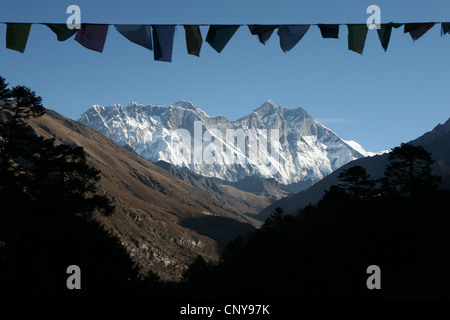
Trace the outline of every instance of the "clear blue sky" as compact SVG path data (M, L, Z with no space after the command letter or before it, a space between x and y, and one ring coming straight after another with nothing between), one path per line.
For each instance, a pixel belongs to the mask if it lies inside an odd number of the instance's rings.
M232 120L248 114L269 99L280 105L291 108L302 107L311 115L345 139L358 141L366 150L376 151L390 148L417 137L450 117L450 36L440 37L440 24L436 26L415 43L402 29L394 29L388 51L384 53L375 30L369 31L363 56L347 49L347 26L341 26L339 39L322 39L317 27L313 26L297 46L286 54L280 49L278 36L274 33L266 45L260 44L256 36L252 36L246 26L242 26L219 55L205 41L199 58L187 54L183 27L178 27L175 37L173 63L154 61L152 52L130 42L110 26L103 54L84 48L72 38L60 43L49 28L33 24L25 54L5 48L6 25L0 23L0 73L13 85L22 84L30 87L43 97L44 105L74 119L94 104L109 105L117 103L126 105L133 101L144 104L169 105L180 99L189 100L212 116L223 115ZM72 4L80 5L82 22L117 24L266 24L341 23L365 23L368 16L365 9L372 4L380 5L382 22L409 22L450 21L450 3L444 0L424 1L368 1L362 0L346 1L328 0L304 1L230 0L98 1L3 0L0 4L0 22L65 22L68 16L65 9ZM202 27L203 38L206 39L207 27Z

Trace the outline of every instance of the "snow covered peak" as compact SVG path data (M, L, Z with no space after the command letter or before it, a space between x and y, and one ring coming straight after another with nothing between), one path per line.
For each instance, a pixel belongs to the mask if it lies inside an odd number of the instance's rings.
M145 106L135 103L130 104L127 108L117 105L110 107L93 106L80 117L79 121L102 133L121 145L128 145L138 154L154 162L161 160L186 168L204 176L215 177L230 181L236 181L252 175L275 179L281 183L287 184L300 182L306 186L310 185L350 161L369 155L360 145L353 141L347 142L343 140L336 134L313 119L301 108L291 109L277 105L270 99L250 114L232 122L222 116L212 118L189 101L180 100L170 106ZM209 131L211 137L207 138L203 137L203 150L212 150L216 161L212 164L190 162L172 145L172 141L180 141L178 129L183 129L193 135L195 121L202 121L202 128ZM269 139L268 134L274 130L278 132L279 140L271 144L270 148L258 152L257 156L249 157L249 150L238 150L233 143L219 148L212 142L223 141L227 129L246 131L249 136L253 135L255 139ZM236 163L230 164L226 161L228 149L247 159L246 163ZM279 154L278 158L273 158L272 149L274 148L274 154ZM262 136L257 132L266 132L266 136ZM276 168L275 171L268 168Z
M284 106L275 104L272 100L266 100L266 102L252 112L256 113L262 117L266 116L271 114L278 113L283 116L286 116L288 112L290 117L298 117L296 116L302 117L305 115L307 115L306 111L299 107L298 108L292 109L285 107Z
M344 142L346 143L354 149L356 150L365 156L369 156L369 154L360 144L355 141L351 140L347 141Z
M126 107L129 108L144 107L144 105L142 104L140 104L136 102L132 102Z
M173 105L184 109L188 109L196 111L200 110L199 109L199 108L195 106L192 102L184 100L177 100Z
M201 117L209 117L209 115L207 114L202 110L193 104L192 102L184 100L177 100L173 105L174 107L181 108L181 109L195 111L193 112Z
M97 112L101 112L101 110L105 108L105 107L98 105L94 105L92 108Z
M268 99L264 102L264 104L259 108L261 108L265 106L276 108L278 108L278 107L272 100Z
M259 113L257 114L271 112L275 112L279 111L280 107L277 106L274 102L270 100L266 100L260 107L254 110L254 112Z

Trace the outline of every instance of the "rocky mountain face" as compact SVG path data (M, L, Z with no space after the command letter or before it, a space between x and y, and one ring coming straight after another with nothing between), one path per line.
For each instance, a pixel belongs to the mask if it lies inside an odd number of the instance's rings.
M338 176L341 171L354 166L363 166L373 179L377 179L383 176L388 160L388 153L360 159L348 163L309 188L300 192L292 194L273 203L258 214L257 218L263 221L273 212L274 208L280 206L288 213L293 213L309 204L315 204L323 197L325 190L328 190L331 186L339 183ZM434 160L433 167L434 174L442 176L441 188L450 189L450 119L443 124L440 124L431 131L426 133L418 138L409 142L411 144L424 147L427 151L431 153Z
M362 147L353 141L346 142L333 132L312 118L302 108L290 109L276 104L268 100L258 109L236 121L229 121L223 116L211 117L188 101L179 101L170 106L146 106L134 103L126 107L119 105L107 107L95 105L83 114L78 120L103 134L117 143L133 150L139 155L154 162L162 160L206 177L216 178L230 182L236 182L251 176L272 179L281 184L292 185L298 190L307 188L346 163L369 155Z
M164 161L158 161L155 164L171 173L173 175L184 181L189 183L200 190L204 192L219 202L227 206L236 212L240 212L246 215L245 219L250 223L256 227L260 227L261 221L251 218L273 202L289 194L285 191L281 191L280 194L270 195L264 192L259 193L252 190L245 191L238 187L234 187L232 183L224 181L218 179L208 178L185 169L180 168Z
M114 234L118 236L120 240L144 271L150 269L166 280L177 280L190 263L199 255L209 260L218 259L220 251L231 239L256 229L249 222L249 217L235 211L222 202L188 183L181 180L165 170L127 150L96 131L81 123L70 120L51 110L47 110L46 114L40 118L33 119L30 124L36 133L47 138L53 137L58 141L71 145L83 147L92 166L101 171L102 176L98 188L112 198L116 207L116 212L110 217L98 216L97 218Z

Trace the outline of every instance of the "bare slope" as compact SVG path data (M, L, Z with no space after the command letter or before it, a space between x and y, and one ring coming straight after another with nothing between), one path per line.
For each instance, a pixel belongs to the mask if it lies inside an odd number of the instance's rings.
M247 191L241 190L221 180L205 177L185 169L179 168L165 161L158 161L155 164L184 181L189 183L207 194L219 202L233 209L234 211L244 213L248 216L248 220L254 225L258 227L262 222L252 219L252 216L258 213L273 202L274 200L267 196L255 194Z
M53 137L62 142L83 147L91 164L103 173L99 188L112 197L116 206L116 212L110 217L99 217L106 227L119 237L134 258L145 270L150 269L168 280L177 280L187 265L199 254L208 259L217 259L221 248L230 240L239 234L254 230L245 220L231 209L189 184L181 180L150 162L145 160L121 147L101 134L82 124L71 120L48 109L46 115L30 122L36 133L46 137Z

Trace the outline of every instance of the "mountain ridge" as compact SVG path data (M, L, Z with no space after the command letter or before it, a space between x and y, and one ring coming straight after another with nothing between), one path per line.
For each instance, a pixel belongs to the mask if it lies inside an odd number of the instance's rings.
M118 105L107 107L95 105L80 116L79 121L104 134L121 145L128 145L139 155L154 162L161 160L180 167L185 167L195 173L228 181L237 181L249 176L259 176L265 178L273 178L283 184L310 185L299 182L310 181L314 183L349 161L367 156L367 152L356 142L348 143L342 139L338 135L315 120L301 107L292 109L282 106L277 106L273 101L268 100L249 114L231 122L223 116L210 116L189 101L179 100L171 106L157 106L132 103L125 107ZM210 141L204 138L202 144L203 150L210 148L214 157L213 164L197 163L173 147L175 141L182 141L177 130L182 128L194 136L195 121L200 121L202 134L208 130L212 132ZM263 141L268 141L267 148L259 148L256 157L249 157L250 148L242 150L224 140L226 129L236 132L241 129L245 131L249 138L257 140L260 146ZM235 156L244 158L247 162L228 164L225 149L233 151ZM276 129L279 133L279 140L269 140L269 134ZM212 142L217 140L226 142L220 149Z

